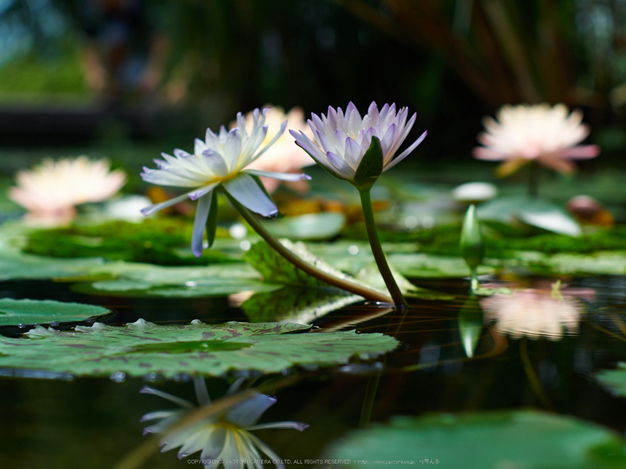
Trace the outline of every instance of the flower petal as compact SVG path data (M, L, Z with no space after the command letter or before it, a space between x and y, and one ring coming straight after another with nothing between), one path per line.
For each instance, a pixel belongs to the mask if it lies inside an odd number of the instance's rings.
M226 414L225 419L231 423L237 425L242 428L248 428L256 423L264 412L276 402L276 399L263 394L258 394L253 397L235 406Z
M143 386L139 392L145 394L152 394L163 398L179 405L182 407L191 408L195 406L188 401L173 395L169 394L148 386Z
M143 215L148 216L158 211L163 209L174 205L183 201L189 197L186 193L181 195L173 198L163 202L156 204L150 206L140 210Z
M401 161L407 156L423 141L427 134L426 130L414 143L401 154L398 156L388 164L385 166L385 171L391 168Z
M309 427L309 425L304 423L299 422L287 421L283 421L281 422L275 422L263 424L256 425L246 428L250 431L262 429L295 429L299 431L302 431Z
M242 172L239 176L224 183L223 184L224 189L234 198L243 205L254 212L266 217L270 216L274 216L278 213L278 209L259 186L252 176Z
M261 177L266 177L275 179L279 180L288 181L311 180L311 176L307 175L303 173L282 173L265 171L253 169L248 169L243 171L243 172Z
M212 202L213 192L209 192L209 193L199 198L198 200L192 236L191 249L194 256L198 258L201 256L203 249L203 234L208 217Z

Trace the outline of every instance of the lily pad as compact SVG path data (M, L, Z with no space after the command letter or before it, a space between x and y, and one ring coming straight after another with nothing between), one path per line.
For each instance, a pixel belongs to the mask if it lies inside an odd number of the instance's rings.
M255 270L245 263L237 263L223 264L200 267L174 267L156 266L149 264L128 263L121 261L113 263L107 263L98 268L91 271L90 275L101 279L88 284L77 285L72 289L84 293L138 297L197 297L222 296L246 290L253 291L269 291L279 288L278 285L261 281L260 275ZM81 280L79 276L76 280Z
M388 425L378 425L366 430L355 432L328 451L326 457L352 462L341 467L378 467L382 464L392 464L404 467L421 464L438 465L445 467L475 469L514 467L528 469L561 468L565 469L616 468L626 467L626 446L622 438L602 427L575 418L534 411L505 411L500 412L457 415L437 414L420 418L394 417Z
M465 277L469 276L469 269L464 260L460 257L443 256L421 253L409 253L401 255L398 254L389 256L389 262L399 271L408 278L428 278ZM477 269L479 275L494 273L494 268L486 265L480 265Z
M15 325L47 324L61 322L83 321L91 317L100 316L110 313L111 311L105 308L98 306L75 303L68 303L49 300L11 299L0 299L0 326Z
M268 374L282 372L293 367L302 366L308 369L344 364L354 358L371 359L392 350L399 344L394 338L380 334L358 334L354 332L304 333L310 326L295 324L263 323L252 324L231 322L220 325L206 325L197 320L186 326L158 325L140 320L122 327L114 327L96 323L90 327L77 326L75 332L62 332L41 327L32 330L19 339L0 337L0 371L14 375L36 371L95 377L106 376L120 372L130 376L143 376L152 372L170 379L181 373L205 376L222 376L231 371L251 371ZM296 335L288 332L302 332Z
M199 259L191 256L180 257L175 249L182 246L188 247L194 222L181 219L167 218L146 218L140 223L121 221L112 221L102 224L83 224L67 227L33 231L28 234L23 250L28 253L59 258L102 257L111 260L122 260L134 262L148 262L161 265L204 265L208 263L231 262L231 258L218 250L209 251Z
M479 206L477 210L477 216L481 221L490 222L497 225L514 226L520 222L546 230L570 236L578 236L582 234L580 226L564 209L547 199L513 196L494 199Z
M626 397L626 363L620 362L615 370L602 370L595 375L596 380L609 390L615 395Z

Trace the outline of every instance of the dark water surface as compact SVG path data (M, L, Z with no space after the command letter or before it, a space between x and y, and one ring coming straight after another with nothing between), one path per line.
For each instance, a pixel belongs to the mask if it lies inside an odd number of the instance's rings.
M322 373L318 372L277 393L278 402L263 415L261 422L292 420L311 424L303 433L287 430L270 430L254 432L284 459L320 458L330 442L358 425L369 373L384 368L372 413L372 421L386 421L391 415L420 415L427 412L454 412L499 409L537 408L572 415L610 427L623 435L626 425L626 399L613 397L592 378L595 371L614 367L617 361L626 360L626 338L622 321L626 322L626 277L608 276L572 280L569 289L588 292L582 301L586 308L577 335L567 335L559 340L510 339L495 332L493 326L483 328L473 359L467 359L460 339L458 315L466 300L467 285L462 281L421 281L420 286L457 294L454 301L415 301L403 319L362 303L347 307L315 321L322 330L342 330L353 328L363 332L393 332L402 345L396 351L372 365L356 364ZM155 377L143 379L86 379L61 380L0 377L0 468L110 468L143 441L140 417L147 412L176 407L158 397L139 394L139 389ZM114 326L142 318L159 324L184 323L196 318L209 323L247 320L243 311L226 298L167 299L84 295L71 290L69 284L32 281L0 283L0 297L47 299L103 305L115 312L103 321ZM195 402L192 383L183 378L178 382L151 382L152 386ZM190 466L186 461L178 461L175 450L151 457L144 467L171 468ZM210 394L217 398L227 390L226 380L207 379ZM528 363L541 386L543 397L530 383ZM15 335L22 331L6 327L1 333ZM442 455L424 456L442 459Z

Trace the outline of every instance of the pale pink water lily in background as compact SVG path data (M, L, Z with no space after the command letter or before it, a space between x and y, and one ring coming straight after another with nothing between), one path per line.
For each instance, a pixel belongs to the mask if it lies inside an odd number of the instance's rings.
M577 333L582 310L581 303L571 295L563 295L560 290L560 284L555 284L552 291L541 289L524 289L516 290L511 294L496 294L480 301L485 314L485 323L495 322L495 330L503 334L507 334L514 338L526 337L536 339L543 337L553 340L559 340L565 332L569 334Z
M227 411L182 428L163 438L160 443L162 452L180 447L178 456L181 459L201 450L200 457L205 468L215 468L222 464L226 467L242 468L247 467L258 469L265 467L261 461L269 459L280 469L285 467L281 462L281 458L266 444L250 432L259 429L293 429L302 431L309 426L303 423L287 421L262 424L257 423L264 412L276 402L275 398L258 393L251 398L234 406ZM179 405L181 409L157 411L145 414L140 421L158 420L158 422L144 429L144 434L151 433L159 434L165 431L173 424L198 407L188 401L150 387L145 386L140 392L159 396ZM210 406L211 401L203 378L194 378L197 399L200 406ZM243 379L239 379L231 386L226 395L236 392ZM264 458L261 453L265 454L269 458Z
M402 108L396 113L396 104L386 104L379 110L375 102L371 102L366 115L362 117L354 104L350 102L346 108L345 115L342 109L329 107L327 115L318 116L314 113L308 121L309 126L313 134L313 140L303 132L290 131L297 144L307 152L316 162L338 178L352 182L359 166L372 141L372 137L377 137L381 143L383 158L383 171L387 171L405 158L423 141L427 133L423 132L420 137L397 157L396 153L408 135L416 120L416 113L407 122L408 108Z
M482 146L474 148L473 155L478 159L494 161L504 161L497 170L498 176L506 176L512 174L525 164L535 161L557 171L568 174L574 171L576 165L570 160L595 158L600 152L598 145L578 145L589 135L589 126L582 124L582 111L576 110L570 113L566 105L558 104L552 107L545 103L537 105L505 105L498 112L495 119L488 117L483 120L486 131L478 135L478 141Z
M106 160L89 160L85 155L75 158L63 158L56 161L50 158L46 159L31 169L19 171L16 176L17 186L9 189L9 198L26 209L31 219L50 223L67 221L76 215L75 206L83 203L104 201L116 194L126 181L126 175L120 169L110 172L110 163Z
M316 163L294 143L292 138L284 132L263 155L251 163L248 168L257 170L290 173L298 172L302 168ZM282 107L267 105L266 124L269 129L265 140L269 140L268 136L273 135L279 130L283 122L287 121L286 131L303 131L307 136L312 137L312 133L304 120L304 114L301 108L295 107L286 114ZM262 177L263 184L270 193L275 191L281 182L280 180ZM304 180L285 183L291 187L300 191L306 190L308 184ZM248 113L245 117L246 128L249 132L253 125L253 113ZM231 128L235 126L235 122L231 124Z

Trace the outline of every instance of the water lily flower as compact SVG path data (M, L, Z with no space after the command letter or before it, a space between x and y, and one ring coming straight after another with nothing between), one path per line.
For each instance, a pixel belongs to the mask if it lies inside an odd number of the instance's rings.
M75 158L66 158L55 160L48 158L29 170L20 170L16 176L17 187L10 188L8 195L11 200L27 209L31 219L51 221L67 221L76 215L75 206L81 204L89 202L101 202L115 195L127 180L124 172L120 170L110 171L110 163L106 160L89 160L85 155Z
M397 114L395 104L386 104L379 110L375 102L372 102L366 115L362 118L354 104L350 101L344 114L341 108L334 109L329 106L327 115L322 114L321 118L314 113L308 121L314 139L312 141L304 132L289 131L296 140L296 144L302 148L320 165L337 178L349 181L354 184L357 173L365 155L370 148L374 136L379 141L382 153L382 169L376 177L382 172L389 170L407 156L423 141L427 132L422 133L420 137L397 157L397 151L408 135L416 119L416 114L412 115L407 123L408 109L403 107Z
M501 333L509 334L514 338L526 336L532 339L546 337L551 340L558 340L562 337L564 329L571 334L577 332L582 307L574 297L562 295L559 289L560 284L556 283L551 292L541 289L527 289L517 290L510 294L496 294L481 301L481 305L485 313L485 323L496 320L495 329Z
M571 173L575 167L571 159L590 159L599 155L601 149L596 145L577 145L589 135L589 127L582 123L582 112L576 110L568 115L569 110L564 104L558 104L552 107L545 103L538 105L521 105L515 106L505 105L497 112L497 121L490 117L484 119L485 132L479 134L478 140L483 146L474 148L473 155L479 159L494 161L504 161L497 170L498 176L506 176L512 174L525 164L535 161L562 173Z
M247 168L268 171L277 171L291 173L297 173L301 168L315 164L315 161L293 144L293 140L285 133L279 137L268 151L250 164ZM311 138L312 134L304 119L304 114L301 108L295 107L286 114L281 107L267 106L266 123L268 127L268 135L263 143L267 143L269 136L277 132L283 122L287 121L287 130L301 131ZM261 179L268 192L273 193L280 184L280 180L263 177ZM245 116L246 129L250 132L254 123L252 111ZM289 183L292 187L298 190L306 190L307 185L305 181L298 181ZM232 128L236 123L231 124Z
M216 222L217 200L214 196L215 190L220 188L249 210L267 217L276 215L278 211L275 205L255 177L267 177L287 181L297 181L311 178L304 174L279 173L247 168L250 164L256 160L270 148L284 132L287 122L283 122L278 132L263 146L269 128L265 124L267 109L260 111L256 108L252 114L252 127L247 131L244 116L238 112L236 120L237 126L229 131L223 125L217 135L208 128L205 141L196 138L194 152L191 154L179 149L174 149L174 156L162 153L164 160L155 159L158 169L144 168L141 176L147 182L159 185L191 188L189 192L161 203L143 209L142 214L147 215L176 204L186 199L198 200L191 245L193 254L197 257L201 255L203 248L203 233L206 225L210 247L214 237Z
M160 443L162 452L180 447L177 456L181 459L201 450L200 458L205 468L215 468L222 464L227 467L245 468L243 467L263 468L261 451L279 468L284 468L280 457L261 440L250 432L259 429L276 429L287 428L302 431L309 426L298 422L279 422L263 424L256 424L265 411L277 401L273 398L260 393L234 406L224 413L211 416L206 419L182 428L163 438ZM144 434L164 432L174 423L197 407L188 401L150 387L145 386L139 392L157 395L179 405L183 409L157 411L145 414L140 421L158 420L158 422L144 429ZM203 378L195 378L194 382L199 406L206 406L212 404ZM242 382L241 378L232 385L227 394L233 394Z

